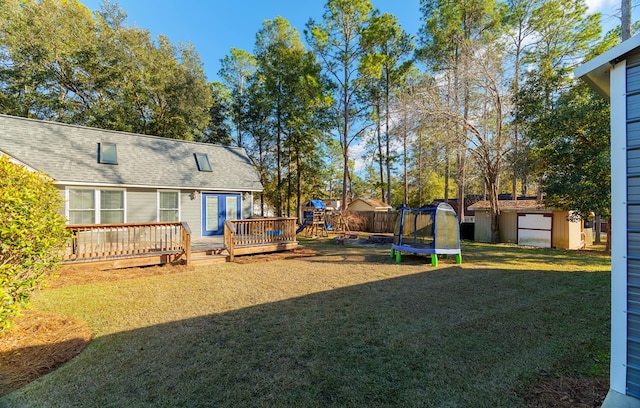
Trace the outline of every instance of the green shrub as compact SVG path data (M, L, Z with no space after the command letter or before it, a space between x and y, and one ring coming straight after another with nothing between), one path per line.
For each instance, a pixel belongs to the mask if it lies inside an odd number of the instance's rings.
M0 332L9 326L11 317L17 315L28 302L30 295L43 284L46 276L54 269L61 257L61 250L69 236L65 228L65 218L60 212L63 200L59 192L44 174L30 171L23 167L9 161L7 157L0 156Z

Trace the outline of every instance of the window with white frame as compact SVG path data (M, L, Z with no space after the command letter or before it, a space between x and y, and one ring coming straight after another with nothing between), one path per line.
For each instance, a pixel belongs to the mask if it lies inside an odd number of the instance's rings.
M69 224L95 224L95 195L94 190L82 189L68 189L68 208Z
M70 224L116 224L125 222L125 191L113 189L96 190L88 189L68 189L68 216Z
M113 224L124 223L124 191L120 190L100 190L100 224Z
M158 218L159 222L175 222L179 221L180 212L180 208L179 191L158 191Z

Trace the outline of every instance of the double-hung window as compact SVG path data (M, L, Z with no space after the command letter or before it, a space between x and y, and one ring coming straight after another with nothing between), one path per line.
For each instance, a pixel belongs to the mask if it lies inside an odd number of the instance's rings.
M70 224L95 224L95 191L86 189L68 189L68 215Z
M179 191L158 191L158 218L159 222L175 222L179 221L180 215Z
M113 224L124 223L124 190L100 190L100 224Z
M95 190L89 189L76 189L70 188L68 191L68 216L70 224L116 224L125 222L125 191L114 189Z

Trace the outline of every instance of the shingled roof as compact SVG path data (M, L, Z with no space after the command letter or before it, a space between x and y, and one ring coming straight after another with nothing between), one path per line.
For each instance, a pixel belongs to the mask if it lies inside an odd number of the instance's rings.
M160 137L113 131L10 116L0 114L0 152L5 154L36 170L44 171L58 184L113 186L128 186L240 191L263 191L259 177L244 149L204 143L190 142ZM117 164L103 164L98 162L98 143L112 143L117 145ZM198 171L194 153L207 153L212 168L211 172Z
M548 209L541 203L535 200L499 200L498 202L500 210L529 210L534 209L539 210ZM490 209L490 201L483 200L475 203L468 208L471 210L477 211L480 210L486 210Z

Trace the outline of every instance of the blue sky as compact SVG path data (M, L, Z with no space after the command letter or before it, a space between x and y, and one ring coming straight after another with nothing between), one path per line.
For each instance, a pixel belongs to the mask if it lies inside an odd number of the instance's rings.
M173 43L184 42L192 43L200 55L209 80L217 80L217 73L220 68L220 59L227 55L232 47L243 49L253 53L255 34L262 28L262 22L280 16L284 17L302 34L309 17L321 22L325 0L137 0L111 0L128 14L128 24L149 30L154 38L159 34L167 36ZM409 34L416 35L420 26L419 0L372 0L373 5L382 12L387 12L397 16L400 24ZM621 0L586 0L592 11L602 11L606 25L608 19L610 24ZM102 0L79 0L91 10L99 10Z
M220 59L227 55L232 47L253 52L256 33L261 29L263 21L281 16L289 21L293 27L297 28L302 38L306 22L311 18L321 22L325 0L131 0L112 1L128 14L127 24L150 30L154 38L159 34L167 36L173 43L184 42L192 43L200 55L209 80L217 80L217 73L220 68ZM372 0L373 5L382 12L388 12L397 16L403 28L410 34L416 34L420 25L419 0ZM79 0L91 10L99 10L102 0Z

